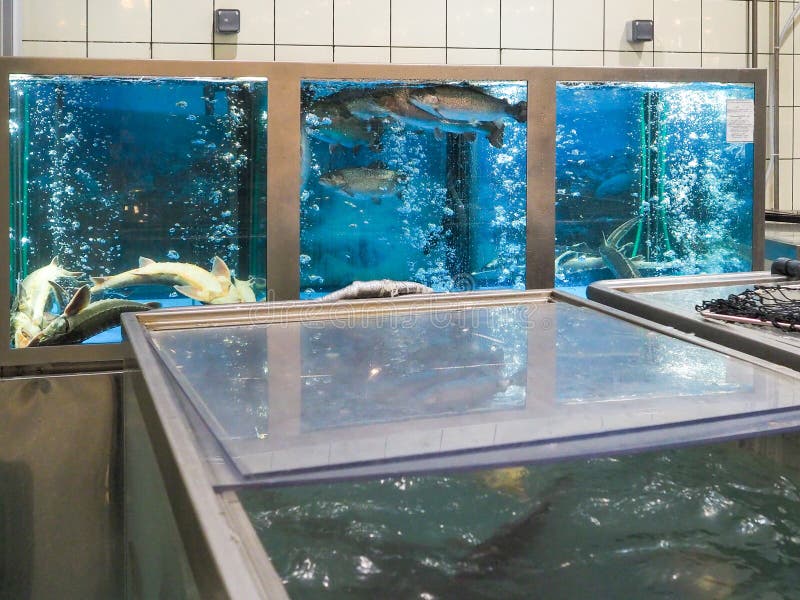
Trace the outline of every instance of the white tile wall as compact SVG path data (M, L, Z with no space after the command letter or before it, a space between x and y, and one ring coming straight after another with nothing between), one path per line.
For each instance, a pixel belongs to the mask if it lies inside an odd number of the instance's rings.
M603 42L604 34L604 0L558 0L554 5L554 48L558 50L602 50L604 46Z
M553 0L501 0L501 42L502 48L519 49L530 49L535 48L551 50L552 46L553 20Z
M390 0L336 0L334 10L334 44L349 46L384 46L388 49L390 45Z
M151 36L151 7L150 0L129 0L118 2L112 2L108 0L88 0L88 42L150 42Z
M701 52L701 0L654 0L654 49L658 51L685 52ZM747 40L743 39L739 41L744 46Z
M535 65L698 67L742 67L749 62L748 0L21 0L22 54L33 56L190 59L366 62ZM779 94L782 160L780 170L788 180L781 185L781 207L800 209L800 133L800 84L800 27L782 46ZM759 67L769 63L772 1L757 0ZM241 12L241 32L231 35L213 34L213 11L217 8L238 8ZM631 46L623 36L627 20L654 18L655 41ZM781 17L785 20L800 0L780 1Z
M240 32L236 34L215 34L215 42L226 44L261 45L274 43L275 25L274 27L275 5L274 0L215 0L215 8L238 9L240 13ZM255 48L245 49L244 53L255 52L254 58L262 53L256 46ZM274 48L269 50L274 53Z
M653 19L653 3L640 0L605 0L605 23L604 46L605 50L612 50L627 51L632 50L644 52L653 50L653 42L647 42L633 44L627 41L626 30L627 22L636 19ZM652 57L648 65L652 67Z
M393 45L403 47L436 47L443 48L447 45L446 36L446 25L447 21L446 6L446 0L393 0L391 4L391 33Z
M160 43L213 43L213 0L152 0L152 41Z

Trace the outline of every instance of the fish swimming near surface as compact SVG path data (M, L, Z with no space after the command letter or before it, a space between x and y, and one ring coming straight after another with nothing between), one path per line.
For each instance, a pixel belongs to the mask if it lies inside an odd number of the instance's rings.
M436 139L443 139L443 133L462 135L469 141L474 141L478 134L485 136L491 145L498 148L502 147L504 136L504 124L500 121L469 121L444 119L438 115L422 109L411 102L411 94L415 88L396 86L367 91L364 95L345 100L345 104L352 113L360 117L373 119L388 118L403 124L403 126L417 130L433 132Z
M29 347L47 346L79 343L97 334L120 324L120 315L126 312L133 312L144 311L159 307L159 303L144 303L134 302L122 299L108 299L90 303L91 294L88 285L84 285L78 290L64 309L61 315L56 317L34 337L30 340Z
M639 217L633 217L615 229L603 242L598 248L598 252L603 262L616 278L636 278L641 277L641 273L634 263L635 259L629 259L624 254L624 249L619 246L620 241L639 223Z
M400 172L389 169L374 167L352 167L329 172L319 177L319 182L323 187L348 196L353 199L368 199L379 205L384 198L401 198L400 184L405 178Z
M504 99L495 97L479 88L469 85L460 85L445 84L418 88L412 88L410 92L409 101L417 107L442 119L453 121L480 122L495 122L510 117L519 122L527 122L527 102L522 101L514 105Z
M189 263L171 262L157 262L140 256L138 268L108 277L92 277L93 286L90 290L93 295L111 289L153 284L170 285L183 295L204 303L210 303L214 300L227 295L231 286L231 273L224 261L218 257L214 257L211 272Z

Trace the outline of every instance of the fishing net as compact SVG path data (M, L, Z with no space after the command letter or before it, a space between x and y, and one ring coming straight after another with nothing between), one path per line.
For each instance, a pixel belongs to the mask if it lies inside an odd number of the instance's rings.
M703 316L709 318L756 325L772 325L783 330L794 331L800 331L800 286L794 285L756 285L752 288L738 294L732 294L725 298L704 301L694 308Z

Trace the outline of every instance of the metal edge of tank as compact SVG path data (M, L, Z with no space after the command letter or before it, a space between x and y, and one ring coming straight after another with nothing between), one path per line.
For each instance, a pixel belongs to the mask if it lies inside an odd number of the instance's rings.
M534 302L561 302L592 309L596 312L611 316L649 330L747 362L776 373L780 373L796 380L800 379L800 374L793 370L713 342L591 300L585 300L560 291L547 289L515 292L502 294L492 293L478 294L469 292L452 295L452 302L440 301L432 305L423 299L406 305L409 311L426 311L440 309L451 310ZM246 325L254 323L283 323L280 307L276 307L272 315L266 315L255 321L235 319L195 317L193 326L186 320L174 320L166 310L159 315L152 313L146 321L143 314L131 314L123 316L123 323L128 333L137 332L137 338L132 340L134 353L144 353L151 365L162 365L150 344L148 332L171 329L170 324L176 324L175 329L184 329L188 327L207 328L217 319L228 325ZM355 301L346 302L351 305L339 311L332 311L323 316L314 312L307 302L296 302L300 309L291 320L317 321L323 318L336 319L342 316L363 316L379 314L392 314L394 300L383 300L376 303ZM154 402L168 402L166 392L179 392L176 381L165 367L146 372L148 376L159 382L160 387L151 389L151 397ZM244 484L240 477L239 481L227 481L223 487L233 487ZM184 410L175 408L169 415L185 414ZM228 309L232 313L240 312Z
M787 278L763 272L739 273L720 275L702 275L667 277L649 281L631 279L602 281L591 284L587 289L587 296L592 300L636 316L682 331L723 346L796 371L800 371L800 348L784 342L779 338L752 328L736 327L729 324L713 322L694 314L687 315L648 303L636 295L642 293L732 285L769 284L787 282Z
M158 319L169 319L169 313L163 312L143 324L140 314L123 315L123 325L131 342L131 357L126 364L126 373L132 371L146 391L139 399L176 515L182 515L182 534L197 542L191 545L193 571L214 569L213 574L227 586L225 590L231 598L264 596L244 595L268 592L285 598L285 591L234 490L248 486L248 481L231 479L223 484L215 486L186 415L177 404L177 391L168 373L162 367L146 334ZM602 444L588 436L577 436L558 441L496 449L470 455L458 454L441 457L412 458L402 462L404 470L411 474L453 469L457 470L494 467L504 465L589 457L608 453L609 443L615 454L643 451L655 447L679 447L696 444L699 436L708 441L725 441L752 437L757 434L795 431L800 428L800 409L793 408L709 422L693 422L664 427L615 432L603 436ZM800 380L798 373L598 303L553 290L539 290L532 292L515 292L517 302L555 300L592 309L693 344L709 348ZM374 477L385 471L385 465L368 464L330 470L328 481ZM265 483L272 485L308 482L307 474L281 474ZM483 302L472 302L470 293L458 294L464 306L484 306ZM196 326L208 325L208 319L197 319ZM505 301L512 301L511 294L501 294ZM361 303L352 301L354 310ZM387 311L391 303L383 302Z
M576 67L547 67L323 64L222 61L182 61L0 57L0 110L8 114L9 75L17 73L36 75L215 77L266 77L270 82L270 110L273 116L268 121L268 143L274 150L267 155L267 197L282 199L267 203L267 265L269 299L282 300L299 297L299 162L298 158L300 117L299 81L330 78L361 80L391 79L422 80L428 79L521 80L527 81L529 97L529 121L540 126L528 128L527 184L526 283L529 290L553 285L555 213L554 209L555 137L555 85L557 81L659 81L680 82L703 81L754 84L756 91L756 134L754 158L753 254L755 263L763 254L763 227L756 226L764 205L764 188L754 182L763 181L766 71L751 69L705 69ZM12 349L0 343L0 375L61 370L86 371L90 363L121 360L122 351L117 344L23 349ZM0 193L7 208L10 197L8 169L0 169ZM8 163L9 131L0 127L0 162ZM10 249L3 244L0 250L0 264L8 271L10 267ZM9 319L0 319L0 339L10 339ZM10 306L10 289L0 286L0 305ZM9 227L9 210L0 210L0 228Z
M135 351L126 358L124 376L136 390L136 398L158 465L159 470L198 590L203 598L288 598L279 577L264 553L259 554L247 538L234 531L233 526L246 519L239 504L217 494L209 483L206 467L194 444L191 430L181 416L178 407L170 401L173 396L168 377L164 374L141 328L132 327L122 319Z

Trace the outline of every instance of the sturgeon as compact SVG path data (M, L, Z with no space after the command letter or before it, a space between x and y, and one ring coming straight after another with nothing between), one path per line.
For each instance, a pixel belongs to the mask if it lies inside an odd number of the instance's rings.
M633 260L626 258L619 246L619 242L638 224L639 216L630 219L619 226L608 236L598 248L598 252L604 263L612 272L616 278L623 278L625 279L641 277L641 273L634 264Z
M65 308L62 314L58 316L32 339L30 340L29 347L47 346L79 343L97 334L120 324L120 317L122 313L144 311L160 307L158 303L140 303L122 299L108 299L90 303L91 294L88 285L84 285L75 294Z
M76 278L82 276L83 272L68 271L59 266L57 259L53 258L49 264L34 271L18 283L17 292L12 310L11 325L13 332L14 348L26 348L30 342L54 316L51 312L56 304L62 309L66 303L66 295L63 289L56 283L55 279L68 278Z
M330 293L316 301L332 301L356 299L395 297L401 295L433 293L433 289L419 283L407 281L398 281L386 279L380 280L356 281L345 287Z
M227 294L211 300L210 304L222 304L243 303L256 302L256 297L253 288L254 280L241 280L234 278L233 285L231 285Z
M133 286L154 284L171 285L181 294L204 303L210 303L219 298L227 295L231 286L231 274L223 259L214 256L211 272L189 263L171 262L157 262L140 256L138 268L108 277L92 277L93 287L89 290L93 295L106 290Z

